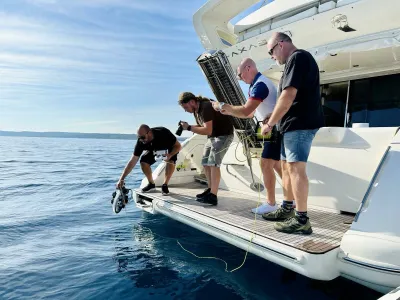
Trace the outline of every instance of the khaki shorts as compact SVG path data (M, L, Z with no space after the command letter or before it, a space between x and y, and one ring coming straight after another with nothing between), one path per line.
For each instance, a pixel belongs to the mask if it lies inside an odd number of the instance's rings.
M208 138L207 142L204 148L202 163L203 166L209 166L220 167L223 159L229 147L233 140L234 136L232 135L225 136L213 137Z

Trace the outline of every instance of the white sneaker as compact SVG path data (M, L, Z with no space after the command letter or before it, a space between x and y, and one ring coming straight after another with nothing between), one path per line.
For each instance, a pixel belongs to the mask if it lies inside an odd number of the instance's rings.
M261 214L272 212L278 209L280 207L277 204L273 205L273 206L267 203L264 203L258 207L251 210L252 212L253 213L263 215Z

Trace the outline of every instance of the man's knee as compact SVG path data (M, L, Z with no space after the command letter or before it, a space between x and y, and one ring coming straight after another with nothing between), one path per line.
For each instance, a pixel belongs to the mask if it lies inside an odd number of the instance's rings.
M304 162L288 162L290 163L286 163L288 171L291 175L306 175L306 163Z
M266 169L266 170L271 169L271 171L274 167L277 161L276 161L272 159L268 159L262 158L261 161L261 166L263 170Z

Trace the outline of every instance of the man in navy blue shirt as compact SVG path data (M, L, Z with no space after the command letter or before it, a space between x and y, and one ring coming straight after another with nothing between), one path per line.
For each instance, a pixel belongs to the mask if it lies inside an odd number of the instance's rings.
M220 111L223 114L231 115L240 118L251 118L255 115L258 121L267 122L276 104L277 91L272 81L259 72L254 61L249 58L245 58L240 64L237 69L237 74L239 79L250 85L249 90L249 96L245 106L234 106L224 103ZM282 177L280 161L280 140L276 141L264 141L263 150L261 157L261 165L263 178L267 193L267 201L257 208L252 209L252 212L260 215L274 211L278 209L275 196L275 186L276 178L274 170ZM214 109L219 110L220 102L213 103Z

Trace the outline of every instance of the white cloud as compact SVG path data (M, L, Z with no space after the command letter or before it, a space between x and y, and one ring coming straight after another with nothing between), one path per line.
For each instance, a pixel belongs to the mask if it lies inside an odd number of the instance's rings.
M200 45L189 20L177 21L190 10L188 2L172 2L107 0L91 1L24 0L27 4L18 9L0 12L0 120L10 128L42 130L72 130L91 132L130 132L140 124L146 122L153 126L171 126L175 129L177 121L181 118L192 119L175 104L178 91L192 89L191 78L203 78L195 60L201 50ZM151 15L151 18L135 18L136 11Z
M8 14L0 11L0 27L7 28L30 28L34 29L43 28L43 24L41 24L35 19L30 18L26 17L20 17L22 16Z
M29 0L29 2L42 7L46 7L47 9L59 11L60 8L71 7L105 7L109 8L113 7L117 7L139 11L145 12L151 14L155 14L173 19L184 19L191 20L194 13L200 7L188 7L186 4L190 1L184 0L148 0L144 1L136 0L72 0L68 1L60 0Z

